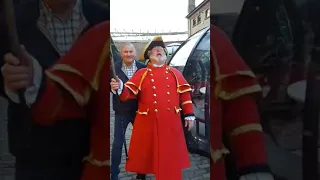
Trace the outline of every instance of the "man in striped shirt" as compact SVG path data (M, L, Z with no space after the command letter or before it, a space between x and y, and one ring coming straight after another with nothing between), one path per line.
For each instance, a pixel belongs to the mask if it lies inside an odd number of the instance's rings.
M115 112L114 133L114 138L112 146L111 159L111 180L119 180L118 175L120 172L119 166L121 162L122 148L124 144L125 138L125 134L127 127L129 123L133 123L137 109L137 100L131 100L127 102L122 102L118 101L115 94L113 97L113 108ZM129 80L137 70L146 67L143 63L135 60L136 56L136 51L134 45L130 43L123 43L121 46L121 56L122 60L115 63L115 67L116 73L119 78L123 83ZM145 175L138 174L136 178L141 180L145 179Z

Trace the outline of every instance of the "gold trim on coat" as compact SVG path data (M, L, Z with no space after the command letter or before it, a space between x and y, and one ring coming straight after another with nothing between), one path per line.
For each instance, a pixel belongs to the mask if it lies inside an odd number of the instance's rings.
M190 100L186 101L185 101L181 103L181 107L182 106L186 104L190 104L191 103L192 105L192 101Z
M130 84L135 86L135 84L131 82L128 82L123 85L128 88L133 94L134 92L134 95L137 95L139 91L139 89L135 90L137 91L134 90L129 86Z
M96 91L99 89L99 83L98 85L100 73L104 65L105 61L108 56L110 52L110 43L109 39L111 38L108 38L104 46L101 54L98 61L96 71L93 78L91 82L89 82L93 89ZM71 66L67 64L56 64L49 70L51 71L60 70L66 72L70 72L78 75L86 80L87 80L83 75L83 74L76 69Z
M91 83L91 84L93 88L93 89L97 91L99 88L100 72L101 74L102 69L107 58L108 57L110 57L110 37L108 37L106 42L105 43L102 53L100 56L99 61L97 65L97 66L96 70L97 69L92 82Z
M240 126L234 129L230 134L232 136L238 136L238 135L254 131L261 132L263 131L261 124L257 123L250 123L252 124L248 124Z
M85 88L84 93L83 95L82 95L75 91L70 87L68 83L67 83L61 78L60 77L53 74L49 71L47 71L45 72L48 78L58 83L59 84L66 90L70 93L80 106L83 106L87 104L90 98L91 92L90 88L88 87Z
M145 111L141 111L138 109L139 110L135 112L138 114L143 115L148 115L149 109L148 109Z
M216 89L216 96L222 98L224 100L230 100L235 99L244 95L250 94L262 91L262 89L260 85L257 84L255 85L243 88L240 89L233 92L219 91L221 90ZM220 88L220 85L217 85L217 88Z
M221 80L228 77L235 76L239 75L246 76L253 78L256 78L255 74L251 71L250 70L238 71L233 72L235 73L226 74L222 74L221 75L217 57L215 52L212 46L210 48L212 53L213 59L213 63L215 70L215 80L217 84L216 85L215 92L216 98L221 98L225 100L229 100L234 99L247 94L251 94L257 92L262 91L262 88L257 84L243 88L240 89L233 92L228 92L221 90Z

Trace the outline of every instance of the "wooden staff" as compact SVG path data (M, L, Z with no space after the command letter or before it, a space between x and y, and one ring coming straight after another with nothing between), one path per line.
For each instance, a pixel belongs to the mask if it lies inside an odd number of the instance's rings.
M16 20L14 10L14 4L13 0L3 0L3 9L7 26L8 30L8 40L10 45L10 49L13 55L17 57L20 61L20 65L28 65L27 59L23 57L22 49L21 49L18 36L16 25ZM19 93L19 99L21 104L26 104L26 102L24 96L24 90L20 90Z
M8 31L8 41L10 45L10 50L14 56L16 56L20 61L20 65L29 65L28 59L24 57L22 48L21 47L19 42L17 30L16 25L16 20L14 10L14 5L13 0L3 0L3 9L6 22ZM19 138L18 136L19 141L16 146L18 146L20 149L24 149L25 152L28 152L30 148L31 138L31 132L33 125L32 115L29 107L27 106L26 101L24 95L25 89L21 89L18 94L19 96L20 104L15 106L15 112L21 115L19 116L24 118L19 122L19 126L24 127L18 131L20 131L20 133Z

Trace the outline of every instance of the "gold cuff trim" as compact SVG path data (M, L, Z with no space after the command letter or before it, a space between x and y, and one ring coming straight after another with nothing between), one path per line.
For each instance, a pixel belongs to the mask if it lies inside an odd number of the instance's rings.
M190 88L184 90L180 90L179 87L177 91L179 93L184 93L190 91L192 91L192 89Z
M186 104L190 104L191 103L192 105L192 101L188 100L189 101L185 101L181 103L181 107L182 106Z
M146 110L148 111L139 111L141 110L136 111L137 114L144 115L148 115L149 109Z
M126 84L131 84L135 85L132 83L128 82L125 84L125 88L126 87L135 95L137 95L139 91L139 90L134 91L131 87Z
M90 154L90 155L83 158L83 161L86 161L95 166L100 167L105 167L110 166L110 160L101 161L94 159L93 158L92 154Z
M224 147L220 149L214 150L213 150L211 146L210 149L211 158L213 162L214 163L215 163L225 155L230 153L230 151L226 148Z
M75 69L69 65L65 64L57 64L53 66L51 70L52 71L56 70L60 70L66 72L70 72L78 75L82 77L83 77L82 73Z
M176 113L178 113L183 109L180 108L174 107Z
M180 87L185 86L192 87L188 84L184 84L176 86L179 88Z
M87 104L90 98L91 92L90 87L88 87L83 91L85 91L83 96L78 93L71 88L63 79L58 76L55 75L48 71L45 72L48 78L59 84L69 92L77 102L80 106L83 106Z
M220 87L218 84L216 91L216 96L223 99L224 100L230 100L235 99L244 95L250 94L262 91L262 89L260 85L255 85L244 88L238 90L233 92L219 91L219 87Z
M235 136L249 132L255 131L262 132L263 130L261 124L257 123L252 123L254 124L247 124L236 128L232 131L230 135L233 136Z

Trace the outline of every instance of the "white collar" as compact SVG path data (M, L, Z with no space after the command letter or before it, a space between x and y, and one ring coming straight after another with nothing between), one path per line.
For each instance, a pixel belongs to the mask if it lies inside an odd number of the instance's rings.
M164 64L160 65L154 64L151 65L154 67L160 67L164 66Z

